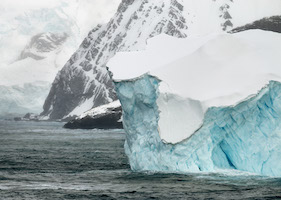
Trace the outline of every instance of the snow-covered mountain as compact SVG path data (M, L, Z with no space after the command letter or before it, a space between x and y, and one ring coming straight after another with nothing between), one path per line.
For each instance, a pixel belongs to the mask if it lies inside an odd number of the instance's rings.
M42 105L50 87L51 86L49 82L35 82L31 83L26 83L22 85L14 85L10 86L0 85L0 118L7 119L25 115L27 112L36 113L42 109Z
M19 59L20 61L29 57L36 60L41 60L47 57L50 52L57 51L56 55L60 49L60 47L64 44L68 37L67 33L56 34L54 33L42 33L36 35L32 37L30 42L21 53Z
M69 36L65 33L58 34L48 33L43 33L33 36L29 43L18 56L17 60L9 65L3 66L0 69L0 87L2 91L0 97L1 108L0 109L0 117L5 117L20 116L26 114L27 112L40 113L45 99L51 86L51 83L58 71L66 60L64 54L70 53L64 47L64 46Z
M185 37L195 35L204 35L216 32L228 31L235 27L241 26L267 16L271 16L280 13L280 1L276 0L272 0L272 5L268 6L267 0L249 0L245 1L239 0L164 0L151 1L143 0L138 1L130 0L125 0L120 4L117 12L107 25L101 25L92 30L83 42L80 47L58 74L44 105L44 111L41 115L46 119L59 119L79 115L88 110L94 107L109 103L117 99L116 97L112 82L106 69L106 65L109 59L118 51L131 51L144 49L146 40L161 33L165 33L177 37Z
M89 29L91 29L99 23L103 23L107 22L117 8L119 0L100 1L78 0L63 0L46 2L44 1L33 1L27 0L23 5L18 1L10 0L12 1L1 2L0 9L0 88L6 92L1 94L0 101L1 107L0 112L0 116L5 117L9 112L11 116L17 116L30 112L41 113L44 102L47 96L52 83L56 75L79 45L86 35ZM30 101L31 97L36 98L36 100ZM32 102L32 106L27 104ZM16 108L19 108L17 113Z
M88 110L94 107L109 103L116 100L112 82L106 68L107 61L118 51L143 49L147 39L160 33L165 33L180 37L186 36L183 31L187 29L185 23L185 19L181 16L182 6L176 1L165 0L149 1L141 1L125 0L120 4L117 12L108 24L98 26L90 32L88 36L57 76L44 106L44 111L42 115L50 119L60 119L69 116L79 115Z
M0 5L0 50L1 48L0 62L6 64L15 61L21 51L29 42L32 37L38 34L50 32L51 33L67 33L71 38L69 45L76 49L89 31L99 23L107 23L116 10L120 0L106 0L102 1L96 0L61 0L39 1L28 0L24 1L12 0L7 1L2 1Z

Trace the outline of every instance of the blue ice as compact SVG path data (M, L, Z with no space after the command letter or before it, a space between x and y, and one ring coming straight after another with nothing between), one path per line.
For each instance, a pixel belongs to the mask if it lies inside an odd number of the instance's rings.
M261 175L272 176L281 176L281 83L272 81L255 96L244 101L234 106L226 107L212 107L206 112L203 125L200 129L189 138L177 144L167 144L162 142L158 132L158 128L159 112L156 101L159 94L158 88L160 80L147 74L137 79L115 83L117 93L122 105L123 111L123 122L126 133L125 150L132 170L137 171L150 171L173 172L213 172L230 169L244 171Z

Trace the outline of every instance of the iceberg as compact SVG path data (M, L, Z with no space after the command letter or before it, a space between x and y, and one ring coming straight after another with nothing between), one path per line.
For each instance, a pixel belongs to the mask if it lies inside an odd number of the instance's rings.
M119 52L108 64L109 68L112 73L118 97L121 103L123 111L123 124L126 134L125 148L132 170L139 171L196 172L216 172L222 170L238 170L268 176L281 176L281 162L278 156L281 151L281 75L280 56L281 34L258 30L252 30L234 34L217 34L200 37L192 37L184 39L179 39L161 35L149 40L146 50L138 52Z

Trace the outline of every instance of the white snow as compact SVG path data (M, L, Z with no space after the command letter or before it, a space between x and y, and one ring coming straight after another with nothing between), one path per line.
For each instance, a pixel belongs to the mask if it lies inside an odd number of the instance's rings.
M81 115L81 113L85 112L86 109L86 111L91 109L92 107L93 97L92 97L88 99L87 99L80 103L80 105L75 108L72 112L68 114L65 118L75 116Z
M204 37L198 37L190 36L184 39L180 39L164 34L160 34L159 36L149 39L146 50L139 51L125 52L118 52L118 55L113 57L109 62L108 66L118 66L118 70L112 69L114 73L114 80L123 79L134 78L139 76L143 74L180 58L195 51L208 41L216 36L211 34ZM128 66L132 66L133 70L128 70ZM121 65L118 63L126 63L126 65ZM174 51L176 53L170 53Z
M121 106L120 102L121 101L117 100L112 102L111 103L96 107L88 111L83 113L83 114L78 117L78 119L82 119L87 116L92 116L92 117L97 115L104 114L108 113L108 109L113 108L117 108Z
M15 116L19 117L24 115L29 112L35 113L39 113L42 109L42 104L47 96L48 94L48 90L50 87L50 82L34 82L32 83L26 83L20 86L0 86L0 118L4 118L6 119L10 117L15 117Z
M51 84L55 77L57 73L68 59L63 56L57 55L53 52L54 53L49 53L48 57L42 60L35 60L29 57L23 60L20 60L9 65L3 65L0 69L1 73L0 74L0 85L4 85L8 86L15 85L21 85L25 83L29 83L39 81L43 81L48 82ZM65 54L65 51L61 52Z
M116 11L121 0L58 0L42 1L26 0L27 1L16 0L2 1L0 7L0 89L9 91L10 95L0 94L1 104L0 115L4 115L10 110L16 115L21 115L26 112L35 112L39 114L43 109L43 105L49 91L51 85L60 69L62 68L73 53L78 47L91 29L92 29L98 24L108 22L110 18ZM64 43L53 51L49 52L41 52L34 48L28 49L29 53L33 53L38 56L45 58L41 60L36 60L29 57L21 59L21 53L28 48L31 40L34 36L43 33L46 37L48 33L61 34L66 33L69 37ZM31 106L27 104L31 102L29 97L33 97L37 99L33 101ZM16 108L14 109L7 109L12 105ZM44 87L37 83L44 82ZM17 113L16 106L20 107ZM47 39L43 35L41 39ZM25 88L27 92L22 89L17 88Z
M191 135L186 135L187 130L190 134L191 133L198 129L200 124L201 124L204 117L204 113L201 102L197 100L193 100L189 98L184 98L178 95L173 94L169 93L161 93L157 100L157 104L160 111L160 119L158 123L158 129L160 136L164 142L176 143L190 136Z
M3 65L9 65L17 60L21 52L28 43L31 38L35 35L46 32L61 33L65 32L70 36L70 40L68 40L66 46L71 49L71 53L66 55L69 57L77 49L90 30L94 28L98 24L108 22L111 17L116 11L121 0L105 0L101 1L97 0L63 0L41 1L36 1L30 0L26 1L16 0L10 0L8 1L2 1L0 5L0 52L1 50L0 59L0 71Z
M146 72L162 80L159 87L160 94L157 103L160 112L159 127L159 132L161 139L169 143L176 143L191 136L202 124L204 118L204 114L208 108L216 106L229 106L234 105L257 93L262 88L271 80L281 81L281 64L280 60L281 54L281 34L266 31L256 30L252 30L234 34L219 34L211 36L183 39L178 39L161 36L151 40L160 41L148 43L147 50L143 52L125 53L118 53L108 64L116 80L132 79L142 75ZM173 48L173 40L178 40L177 44L178 48ZM160 67L156 64L164 62L168 63ZM151 52L153 52L159 56L150 56ZM162 50L164 49L171 49L169 53ZM126 77L122 74L126 68ZM192 44L196 40L201 42L195 42L198 46ZM182 48L187 48L184 54ZM144 70L138 69L144 65ZM181 58L177 57L181 54ZM172 45L171 48L167 45Z
M220 7L226 4L230 6L228 10L231 17L231 21L234 27L238 27L265 17L269 17L275 15L280 15L281 11L281 1L279 0L229 0L179 0L184 6L184 11L183 13L189 24L188 35L204 35L216 32L222 31L221 27L220 25L226 20L217 17L222 14L220 10Z

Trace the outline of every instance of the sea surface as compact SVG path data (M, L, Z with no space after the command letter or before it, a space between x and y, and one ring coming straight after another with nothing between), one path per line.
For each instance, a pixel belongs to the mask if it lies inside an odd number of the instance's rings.
M229 172L213 174L204 173L196 174L139 173L131 171L123 147L125 135L123 130L68 130L62 128L63 123L0 121L0 200L19 200L24 199L29 200L84 199L96 199L100 200L107 199L281 199L281 178L275 178L263 177L241 173Z

